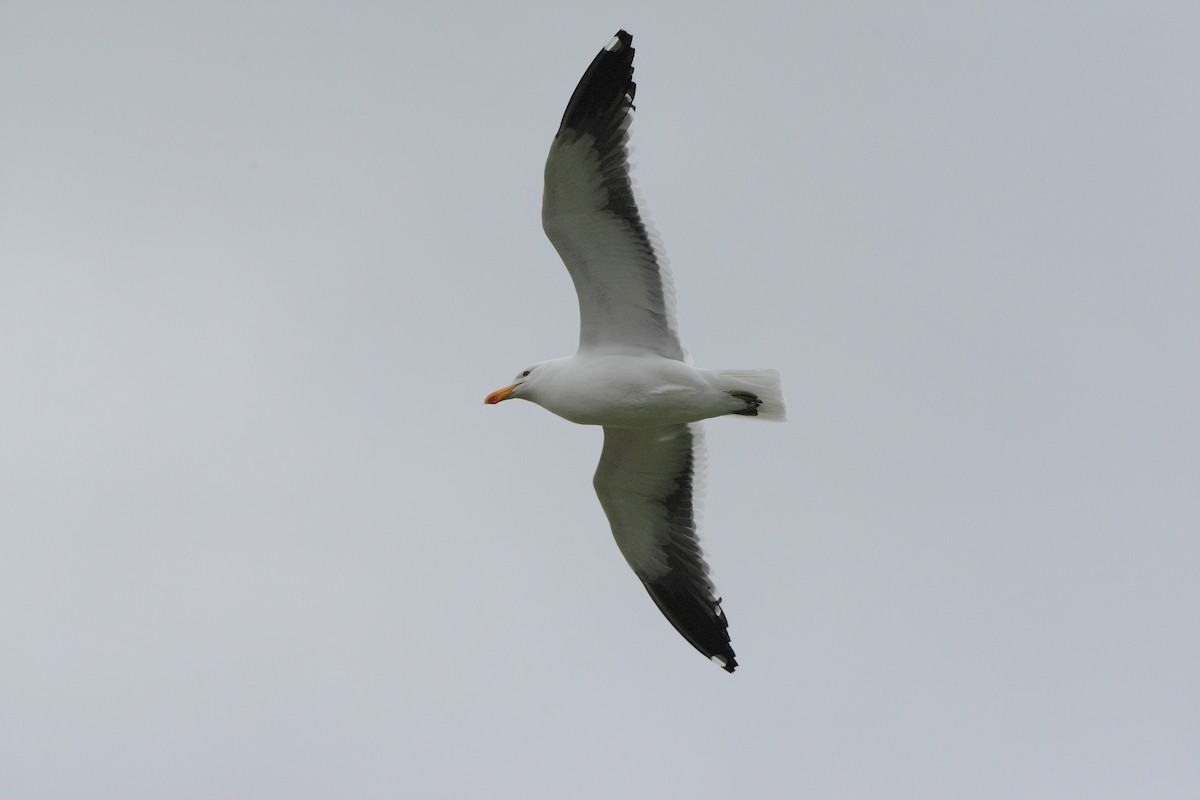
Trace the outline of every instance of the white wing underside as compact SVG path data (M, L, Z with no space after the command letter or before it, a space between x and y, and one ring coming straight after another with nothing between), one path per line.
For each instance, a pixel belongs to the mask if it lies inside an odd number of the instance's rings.
M705 458L701 425L686 424L647 428L605 428L604 447L593 483L610 524L618 547L661 611L679 632L700 651L719 660L728 670L736 665L727 630L727 622L701 550L696 529L696 508L703 484Z
M627 142L633 113L631 80L617 103L599 104L590 94L604 87L587 84L587 75L569 105L546 161L542 217L544 230L567 267L577 291L581 319L579 349L581 353L651 354L682 361L687 357L676 327L674 290L664 250L631 179Z
M698 424L643 428L605 428L604 449L594 477L594 487L611 524L618 547L635 573L644 580L653 580L669 572L666 549L674 536L695 537L695 504L703 487L705 464L702 429Z

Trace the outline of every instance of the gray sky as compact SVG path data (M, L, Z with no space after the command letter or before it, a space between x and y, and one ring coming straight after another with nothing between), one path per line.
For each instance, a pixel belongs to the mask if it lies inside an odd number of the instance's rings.
M1183 3L863 4L590 4L198 4L6 2L0 19L0 798L789 797L858 798L1193 798L1200 793L1200 413L1200 14ZM792 419L785 426L724 419L708 424L709 468L703 535L742 667L732 677L705 661L663 620L619 555L590 485L601 437L527 404L482 405L520 367L574 350L577 313L570 281L539 227L542 162L566 101L589 60L619 26L635 34L639 119L634 135L639 179L674 264L681 330L700 367L781 369Z

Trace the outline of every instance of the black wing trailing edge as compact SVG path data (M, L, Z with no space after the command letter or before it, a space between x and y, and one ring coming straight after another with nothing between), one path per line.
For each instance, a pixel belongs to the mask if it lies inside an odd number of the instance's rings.
M730 639L730 625L721 606L721 600L708 576L708 566L700 547L700 538L696 534L696 517L694 487L698 445L689 446L690 454L685 466L677 476L676 489L662 501L672 528L662 549L667 561L667 571L662 575L651 579L643 578L642 583L662 613L692 646L710 658L715 657L727 672L732 672L738 665ZM689 425L689 434L695 438L696 432Z
M709 577L709 568L704 559L695 524L693 481L696 468L693 455L679 474L675 491L662 501L670 521L670 533L663 547L668 569L665 573L652 579L642 578L645 588L660 610L682 636L701 653L717 662L728 672L733 673L737 665L728 630L728 623L715 588Z

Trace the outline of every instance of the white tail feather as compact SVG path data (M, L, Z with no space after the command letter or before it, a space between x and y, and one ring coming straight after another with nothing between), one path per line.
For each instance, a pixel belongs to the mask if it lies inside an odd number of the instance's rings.
M781 421L786 420L786 409L783 399L779 373L773 369L766 370L734 370L730 371L720 370L714 372L722 378L722 389L751 392L760 399L761 403L754 418L766 420Z

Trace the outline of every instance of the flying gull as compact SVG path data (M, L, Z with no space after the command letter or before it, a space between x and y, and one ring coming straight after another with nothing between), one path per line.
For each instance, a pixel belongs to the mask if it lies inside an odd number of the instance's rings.
M486 396L487 405L513 398L529 400L574 423L604 426L604 445L593 483L619 549L662 613L689 643L730 673L737 667L726 620L697 537L695 511L705 459L699 420L726 415L782 420L785 410L777 371L713 371L694 368L681 341L675 319L673 286L661 242L632 183L627 146L634 108L632 35L621 29L595 57L571 97L546 161L542 216L544 230L567 267L577 291L581 323L577 354L542 362L522 370L509 385Z

